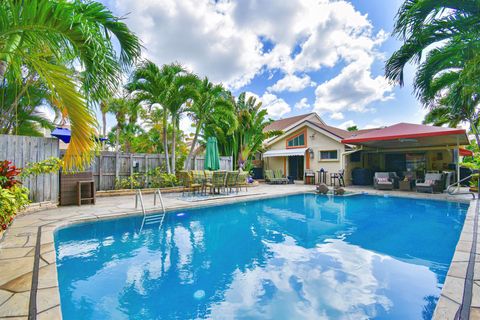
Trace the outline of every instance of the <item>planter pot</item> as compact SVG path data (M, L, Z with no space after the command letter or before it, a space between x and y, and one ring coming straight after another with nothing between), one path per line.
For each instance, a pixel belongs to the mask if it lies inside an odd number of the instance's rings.
M472 192L478 193L479 190L478 187L470 187L470 189L468 189Z

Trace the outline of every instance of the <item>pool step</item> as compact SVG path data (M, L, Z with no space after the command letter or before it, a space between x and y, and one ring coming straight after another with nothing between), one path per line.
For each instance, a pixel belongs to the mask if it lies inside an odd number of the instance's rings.
M164 218L164 214L156 214L158 215L153 215L145 216L144 223L145 225L152 224L162 223L162 222Z

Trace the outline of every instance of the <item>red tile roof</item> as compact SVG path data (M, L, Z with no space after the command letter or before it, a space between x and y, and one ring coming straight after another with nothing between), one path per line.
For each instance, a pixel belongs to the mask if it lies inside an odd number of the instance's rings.
M357 133L346 139L342 140L342 142L347 144L352 143L358 143L372 141L380 141L402 139L412 138L429 137L462 134L466 134L466 131L463 129L449 128L423 125L406 123L401 123L390 126L369 131L364 133L352 132Z

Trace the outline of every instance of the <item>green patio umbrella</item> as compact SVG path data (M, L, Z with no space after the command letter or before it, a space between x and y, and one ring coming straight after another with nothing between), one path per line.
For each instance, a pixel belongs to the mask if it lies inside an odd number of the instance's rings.
M217 140L215 137L209 137L207 141L206 151L205 158L205 163L204 168L207 170L218 170L220 167L220 161L218 149Z

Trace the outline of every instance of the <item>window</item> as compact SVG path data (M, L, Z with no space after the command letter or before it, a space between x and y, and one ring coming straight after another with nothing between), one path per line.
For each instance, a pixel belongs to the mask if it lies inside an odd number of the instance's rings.
M336 150L329 150L327 151L319 151L319 159L322 160L338 160L338 151Z
M288 147L292 147L303 146L305 145L305 137L303 133L295 137L288 141Z

